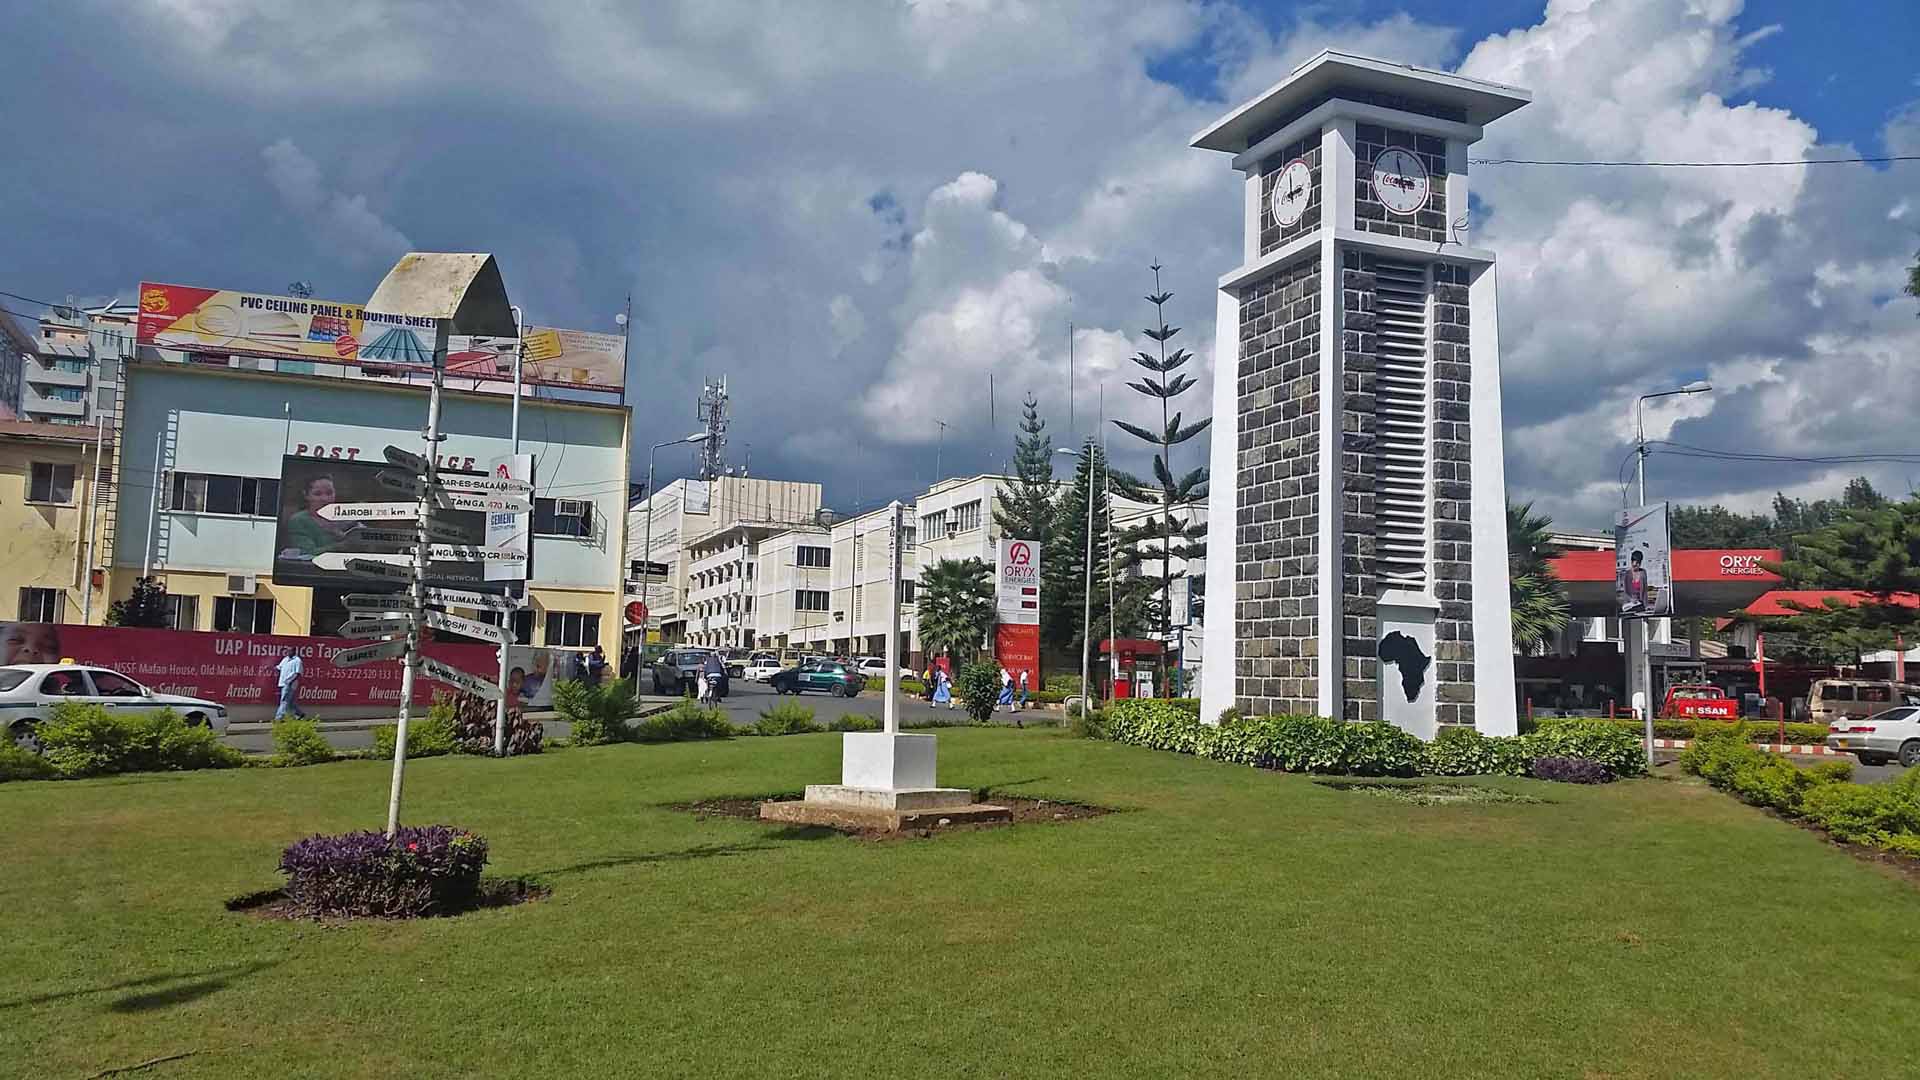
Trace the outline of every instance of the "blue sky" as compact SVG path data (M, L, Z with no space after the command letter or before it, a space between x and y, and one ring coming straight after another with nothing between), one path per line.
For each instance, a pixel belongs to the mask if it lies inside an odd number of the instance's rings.
M1067 324L1075 325L1074 416L1083 429L1105 382L1110 412L1143 420L1151 406L1122 387L1147 318L1148 263L1162 261L1201 384L1185 408L1204 413L1213 370L1212 282L1237 261L1239 197L1225 160L1185 147L1191 132L1324 46L1346 48L1528 85L1536 103L1491 129L1479 153L1570 158L1920 152L1913 43L1920 40L1920 4L1849 4L1847 17L1780 0L1291 5L1159 0L933 0L913 5L792 2L767 8L694 0L588 7L473 0L340 0L322 21L296 0L87 0L71 6L17 5L0 56L9 101L23 102L0 178L1 289L42 298L127 296L142 277L274 292L301 278L326 297L363 298L401 250L492 250L534 320L608 331L628 292L634 294L636 445L681 433L703 377L726 373L735 387L734 461L751 445L755 473L823 481L840 507L908 494L931 478L943 420L947 470L996 468L1007 459L1016 397L1034 392L1057 437L1068 441ZM1477 169L1475 241L1500 252L1510 488L1573 525L1597 525L1619 497L1613 478L1638 390L1706 375L1717 392L1649 414L1657 435L1697 445L1809 456L1901 448L1920 399L1910 375L1920 323L1894 289L1920 238L1920 171L1849 167L1692 175ZM1766 467L1668 456L1649 470L1660 492L1759 508L1773 493L1836 490L1855 469L1806 463ZM1875 481L1905 491L1904 472L1882 467Z

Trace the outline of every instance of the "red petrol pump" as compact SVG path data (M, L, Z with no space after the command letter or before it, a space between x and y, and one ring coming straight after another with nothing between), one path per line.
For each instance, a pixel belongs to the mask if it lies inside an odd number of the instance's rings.
M1143 657L1146 668L1150 671L1153 661L1162 651L1162 642L1148 639L1110 639L1100 642L1101 656L1108 658L1109 670L1112 674L1110 690L1111 699L1122 699L1136 696L1136 689L1139 685L1139 668Z

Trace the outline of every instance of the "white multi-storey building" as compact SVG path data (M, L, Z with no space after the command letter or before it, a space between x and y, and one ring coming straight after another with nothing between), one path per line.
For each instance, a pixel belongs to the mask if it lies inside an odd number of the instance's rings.
M767 530L812 524L820 514L821 487L818 483L726 476L711 481L690 479L675 480L629 506L627 527L628 601L643 600L649 612L645 625L630 624L627 632L637 636L642 630L657 631L662 641L691 641L691 546L702 539L746 521L771 527ZM651 578L646 574L648 561L655 565Z

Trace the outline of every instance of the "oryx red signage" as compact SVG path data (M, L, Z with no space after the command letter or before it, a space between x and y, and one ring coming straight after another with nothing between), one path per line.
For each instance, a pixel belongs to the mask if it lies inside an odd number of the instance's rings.
M998 620L1002 624L1037 626L1039 621L1041 574L1041 546L1039 542L1021 539L1002 539L999 543L997 585L996 591Z

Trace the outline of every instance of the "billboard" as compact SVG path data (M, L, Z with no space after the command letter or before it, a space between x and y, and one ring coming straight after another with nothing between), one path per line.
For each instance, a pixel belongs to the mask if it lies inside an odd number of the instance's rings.
M1658 503L1646 506L1622 509L1615 514L1615 591L1616 607L1621 617L1656 617L1672 615L1672 554L1669 535L1667 503Z
M403 537L415 529L412 519L340 520L326 509L335 505L415 503L417 497L393 485L413 476L407 468L383 463L283 456L272 573L274 582L330 588L371 588L378 591L369 577L345 569L346 560L355 556L411 567L410 542ZM441 510L433 515L441 543L477 545L489 539L488 514L478 511ZM448 584L481 585L490 579L482 561L429 561L428 578ZM451 475L489 475L472 473L446 471Z
M1004 538L999 541L996 598L997 619L1001 624L1037 626L1039 622L1041 575L1041 544L1037 541Z
M363 366L371 373L382 367L398 371L431 366L437 328L434 319L367 310L360 304L149 282L141 283L136 344L196 354L239 355ZM622 390L624 381L625 341L624 336L548 327L526 327L522 381L595 390ZM511 381L514 356L522 341L515 338L450 337L445 371L451 377L500 382Z

